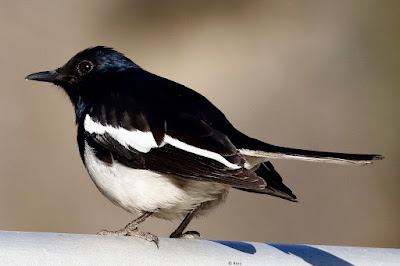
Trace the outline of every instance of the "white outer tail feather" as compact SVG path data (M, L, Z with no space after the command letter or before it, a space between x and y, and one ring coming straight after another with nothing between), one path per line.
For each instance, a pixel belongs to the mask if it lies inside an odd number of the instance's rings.
M362 165L371 164L373 160L351 160L339 158L329 157L315 157L304 155L297 155L287 154L275 152L268 152L259 150L239 149L239 151L242 155L262 158L283 159L291 159L308 161L317 162L321 162L341 164L353 164Z

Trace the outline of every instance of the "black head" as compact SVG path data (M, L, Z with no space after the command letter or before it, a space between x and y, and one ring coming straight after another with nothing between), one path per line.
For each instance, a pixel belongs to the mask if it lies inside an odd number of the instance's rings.
M101 84L103 80L126 70L140 67L122 54L110 48L102 46L91 47L80 52L73 57L63 66L54 70L35 73L31 74L26 77L27 80L34 80L53 83L64 88L67 93L75 105L79 97L86 93L93 93L87 91L99 84Z

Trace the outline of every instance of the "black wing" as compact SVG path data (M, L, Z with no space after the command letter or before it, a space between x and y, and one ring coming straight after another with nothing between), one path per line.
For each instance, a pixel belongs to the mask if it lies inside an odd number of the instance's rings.
M225 184L240 188L259 189L266 187L265 181L253 172L244 168L244 160L226 135L214 129L205 122L188 112L176 112L177 108L172 113L171 108L155 116L154 110L149 110L137 102L143 102L143 97L134 97L123 90L113 92L89 106L85 115L80 124L80 136L94 149L96 156L104 162L111 164L116 161L127 166L138 169L146 169L166 174L203 181L216 182ZM124 142L124 138L128 138L134 133L146 134L146 142L149 137L154 140L152 144L140 143L141 147L151 147L147 150L139 148ZM80 147L84 147L84 143L80 142Z
M85 132L85 140L94 151L97 157L105 163L112 165L113 163L118 162L132 168L139 169L145 169L171 175L203 181L214 182L230 185L238 188L253 189L263 189L267 184L253 172L241 167L237 169L230 168L212 159L188 152L168 144L160 148L155 148L147 153L141 153L131 147L127 148L122 145L108 134L90 134Z

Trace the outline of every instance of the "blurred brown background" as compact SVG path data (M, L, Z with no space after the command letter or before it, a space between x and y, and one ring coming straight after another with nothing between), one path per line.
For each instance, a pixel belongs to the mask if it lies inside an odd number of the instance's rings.
M77 52L89 46L100 45L111 46L124 53L144 68L193 88L215 103L239 129L250 135L274 144L304 148L344 152L377 153L385 155L386 159L364 167L312 163L293 161L272 161L301 202L296 204L275 198L237 191L232 191L226 203L207 217L194 221L188 229L199 230L207 239L394 247L400 247L400 177L400 6L398 1L210 1L47 1L3 1L0 10L0 117L2 126L0 133L0 230L15 230L83 233L95 233L101 229L119 229L135 217L110 203L98 192L81 163L75 138L74 115L71 105L60 89L48 84L23 81L28 73L59 67ZM151 219L141 228L165 237L169 235L179 223Z

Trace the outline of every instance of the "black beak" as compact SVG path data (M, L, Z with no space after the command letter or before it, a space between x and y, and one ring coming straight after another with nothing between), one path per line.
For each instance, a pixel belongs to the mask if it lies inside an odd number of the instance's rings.
M46 71L34 73L29 75L24 78L27 80L33 80L47 82L51 82L53 83L58 80L59 76L59 75L56 71L52 70L54 71Z

